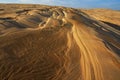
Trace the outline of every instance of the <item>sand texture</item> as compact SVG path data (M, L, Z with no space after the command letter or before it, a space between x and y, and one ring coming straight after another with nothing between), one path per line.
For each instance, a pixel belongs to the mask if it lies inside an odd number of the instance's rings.
M102 10L100 11L97 9L93 11L62 7L53 6L39 5L30 5L20 4L22 5L14 4L0 4L0 80L120 80L120 23L120 11L114 11L110 10L113 14L112 20L103 16ZM105 15L108 15L108 10L104 10L106 11ZM119 18L114 16L119 14ZM113 18L115 21L112 22ZM97 16L97 11L99 13Z

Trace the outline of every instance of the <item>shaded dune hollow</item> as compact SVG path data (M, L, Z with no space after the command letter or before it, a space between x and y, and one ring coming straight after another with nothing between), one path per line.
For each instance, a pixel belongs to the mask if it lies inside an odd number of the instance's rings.
M78 9L62 7L55 7L40 5L29 5L1 4L0 15L0 80L120 80L120 33L119 28L107 24L101 21L97 20Z

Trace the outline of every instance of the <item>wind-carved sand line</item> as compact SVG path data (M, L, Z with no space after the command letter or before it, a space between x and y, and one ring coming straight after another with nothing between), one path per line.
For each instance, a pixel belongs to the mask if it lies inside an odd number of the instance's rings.
M50 22L52 18L51 17L47 19L46 24L43 24L45 25L41 28L40 26L39 28L42 29L46 27L47 25L48 23L49 25L49 21Z
M48 18L46 22L43 26L40 25L36 28L28 28L25 30L40 30L44 28L46 28L47 24L51 21L51 18Z
M71 48L72 43L71 40L70 33L67 33L67 50L65 54L66 58L67 58L65 64L64 65L66 72L70 73L69 72L69 68L67 67L69 67L69 63L70 59L69 56L69 52Z
M49 23L52 19L53 18L60 19L65 23L67 23L67 21L63 18L64 16L60 15L60 13L57 17L55 13L59 13L57 11L53 13L52 17L50 17L48 18L43 26L41 26L41 22L37 28L27 28L24 30L31 30L29 31L34 30L40 30L44 28L46 28L47 24L49 24ZM63 10L63 14L66 16L65 17L67 16L65 12Z
M89 48L86 47L86 43L82 37L81 38L82 33L79 32L81 31L77 28L78 24L77 26L75 25L74 24L72 31L73 29L73 36L77 43L80 49L81 53L81 64L82 68L83 72L82 70L84 80L92 80L92 75L89 74L93 73L95 76L95 80L103 80L102 70L101 67L101 63L100 65L98 58L97 60L96 52L95 54L92 50L92 53L89 49ZM92 70L93 67L93 72Z
M89 50L89 48L87 48L88 46L86 48L86 42L83 40L85 39L81 37L83 36L87 36L88 35L89 37L89 34L86 33L85 35L83 32L81 33L78 27L82 27L73 23L72 22L71 20L72 25L73 24L72 30L73 34L73 36L80 49L81 55L81 62L80 60L82 69L82 74L83 80L94 80L92 79L99 80L104 80L103 77L101 65L97 57L95 52ZM69 18L68 17L67 13L64 11L62 12L65 14L65 18ZM89 39L89 38L90 37L86 38ZM93 75L90 74L94 73L93 74ZM85 29L80 29L83 30ZM66 19L68 20L70 19Z

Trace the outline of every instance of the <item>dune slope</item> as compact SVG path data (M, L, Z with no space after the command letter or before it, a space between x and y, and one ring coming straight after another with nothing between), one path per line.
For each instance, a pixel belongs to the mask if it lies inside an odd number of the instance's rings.
M39 5L32 5L4 4L0 4L1 7L0 12L0 80L120 80L120 30L117 28L115 28L86 14L80 10L71 8L61 7L54 7Z

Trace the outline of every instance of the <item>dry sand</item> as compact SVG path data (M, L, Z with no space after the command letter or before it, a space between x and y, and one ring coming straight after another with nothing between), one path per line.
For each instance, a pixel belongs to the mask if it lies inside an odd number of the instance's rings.
M114 28L119 27L119 28L116 28L120 30L120 15L120 11L107 9L92 9L86 10L88 9L82 9L82 11L91 16L92 17L93 17L98 20L103 22L109 25L114 26Z
M92 13L89 11L70 8L62 7L54 7L42 5L26 5L20 4L22 5L14 4L0 4L0 80L120 80L120 32L119 27L117 23L112 23L108 19L107 21L96 18L88 13ZM108 24L104 22L110 22ZM98 13L101 14L103 13Z

